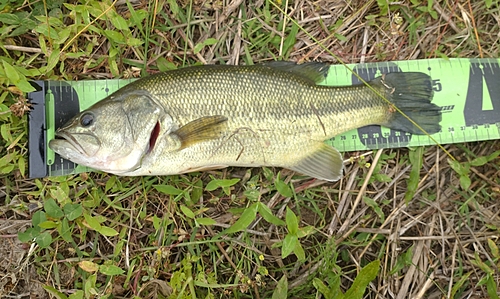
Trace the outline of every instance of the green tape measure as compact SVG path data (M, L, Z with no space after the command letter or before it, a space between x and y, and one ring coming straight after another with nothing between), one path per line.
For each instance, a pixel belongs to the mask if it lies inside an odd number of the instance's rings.
M395 72L423 72L429 74L433 79L434 98L433 102L442 108L443 118L441 123L442 131L431 136L438 142L444 144L496 139L500 139L500 59L430 59L425 60L387 62L347 65L351 70L342 65L332 65L323 85L346 85L357 84L361 82L351 71L359 75L363 80L368 81L384 73ZM134 80L117 80L61 81L36 81L40 89L27 95L35 106L29 117L29 174L30 178L62 175L92 170L91 169L77 165L56 155L48 146L48 142L54 135L55 129L61 126L78 112L87 108ZM436 144L428 136L415 135L377 126L368 126L344 133L326 142L343 152L385 148L431 145Z

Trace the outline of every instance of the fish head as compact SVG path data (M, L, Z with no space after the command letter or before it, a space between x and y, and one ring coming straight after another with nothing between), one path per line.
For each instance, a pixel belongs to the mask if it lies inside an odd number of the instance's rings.
M160 133L161 125L167 125L171 122L171 118L163 112L162 107L156 103L147 92L130 92L124 95L111 96L95 104L77 115L56 131L56 138L49 142L49 147L64 158L76 163L107 172L118 174L132 171L140 166L143 156L152 150Z

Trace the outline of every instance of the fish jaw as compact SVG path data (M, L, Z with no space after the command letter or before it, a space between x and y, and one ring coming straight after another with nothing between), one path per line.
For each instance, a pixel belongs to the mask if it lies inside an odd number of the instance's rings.
M63 132L59 132L55 135L59 138L49 141L49 147L62 157L75 163L103 171L116 174L121 174L138 168L144 153L144 149L135 148L125 156L115 155L99 155L99 147L89 146L90 142L86 144L82 137L87 140L92 137L98 144L99 142L98 138L88 135L79 134L76 138L74 135ZM85 147L80 144L85 143Z
M99 139L89 134L76 134L78 135L69 134L63 131L57 131L56 134L56 139L51 140L49 143L49 148L60 155L62 157L78 164L82 164L86 165L85 161L91 159L96 153L99 149L100 145ZM86 141L87 146L83 147L82 145L82 140Z

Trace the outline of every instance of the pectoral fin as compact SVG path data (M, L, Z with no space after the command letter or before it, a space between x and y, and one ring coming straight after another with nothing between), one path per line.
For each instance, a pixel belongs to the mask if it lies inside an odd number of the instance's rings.
M214 116L209 116L200 118L192 121L183 126L177 130L174 134L178 136L179 140L181 141L181 145L180 150L196 143L210 140L214 139L219 138L224 131L226 125L227 117L219 115Z
M343 170L343 162L342 155L335 148L323 143L317 143L317 149L303 158L295 165L286 167L293 170L310 176L316 178L329 181L336 181L341 178Z

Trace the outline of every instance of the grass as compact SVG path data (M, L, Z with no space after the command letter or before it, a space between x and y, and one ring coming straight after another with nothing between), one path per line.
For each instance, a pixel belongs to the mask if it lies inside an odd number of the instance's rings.
M148 298L498 298L500 281L499 235L500 149L499 140L445 146L459 161L448 163L446 154L436 146L413 149L387 149L363 154L345 153L351 160L341 181L334 183L312 180L281 169L231 169L166 177L129 178L97 173L31 180L26 178L27 160L27 114L29 106L24 94L31 89L28 79L75 80L141 76L187 65L211 63L251 64L274 59L299 61L314 60L349 63L443 57L499 57L500 6L494 1L349 1L258 1L254 3L213 1L71 1L46 0L42 1L6 1L0 4L0 84L0 152L0 297L9 298Z

